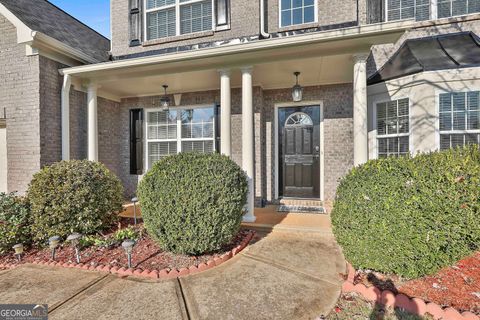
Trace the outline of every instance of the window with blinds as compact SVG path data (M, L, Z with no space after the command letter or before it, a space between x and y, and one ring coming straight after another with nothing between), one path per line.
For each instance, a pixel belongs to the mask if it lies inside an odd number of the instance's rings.
M427 20L430 18L430 0L386 0L386 16L388 21L411 19L416 18L414 19L418 21Z
M405 155L409 153L409 134L410 130L409 115L409 98L379 103L376 106L377 136L377 141L378 157L382 158L384 157Z
M316 18L316 14L315 13L316 9L315 0L280 0L280 26L285 27L289 26L315 22Z
M213 6L214 0L146 0L146 30L147 40L151 40L161 38L192 33L205 31L213 29ZM223 10L227 10L225 5Z
M439 99L439 114L440 136L440 149L443 150L469 144L480 144L480 91L474 91L472 92L457 92L440 94Z
M480 0L437 0L437 14L438 18L452 17L455 16L464 15L472 13L480 12Z
M214 107L208 107L206 108L184 109L164 111L151 111L147 113L147 150L148 168L151 168L155 162L166 156L180 152L191 152L210 153L215 152L215 136L216 120Z

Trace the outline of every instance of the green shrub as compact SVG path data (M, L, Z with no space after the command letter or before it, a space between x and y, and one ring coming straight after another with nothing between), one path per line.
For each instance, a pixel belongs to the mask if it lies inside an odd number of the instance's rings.
M35 241L43 241L56 234L64 238L73 232L78 232L86 235L107 229L117 220L117 212L121 210L123 198L123 188L118 178L101 163L81 160L63 161L44 168L34 175L28 190L28 198L31 205L32 219L32 233Z
M345 256L355 267L395 273L408 278L412 278L434 273L441 268L452 264L480 248L480 153L477 145L466 148L419 155L413 158L402 157L374 160L354 169L341 181L332 213L333 229L338 242L343 248Z
M15 244L20 243L26 245L31 242L29 225L30 213L29 207L24 198L18 197L14 194L10 194L0 193L0 254L3 254L12 251L12 248Z
M157 162L141 181L138 192L145 226L149 234L166 250L178 253L189 254L200 254L220 249L225 244L232 240L239 230L242 217L242 209L246 202L247 188L247 178L244 172L229 158L218 154L210 154L184 153L167 157Z
M134 228L135 227L130 226L129 227L116 231L113 237L116 241L121 242L128 239L136 241L137 240L141 237L141 231Z

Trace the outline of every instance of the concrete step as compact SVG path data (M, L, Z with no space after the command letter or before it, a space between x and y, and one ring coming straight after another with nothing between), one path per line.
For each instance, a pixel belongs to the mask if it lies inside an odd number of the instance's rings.
M291 199L285 198L277 201L276 204L280 205L295 206L318 207L323 207L323 202L319 200L311 199Z
M242 227L264 232L279 231L297 232L318 233L332 235L331 226L331 220L328 214L293 213L283 213L277 212L277 206L268 206L265 208L256 208L255 211L256 221L253 223L242 223Z

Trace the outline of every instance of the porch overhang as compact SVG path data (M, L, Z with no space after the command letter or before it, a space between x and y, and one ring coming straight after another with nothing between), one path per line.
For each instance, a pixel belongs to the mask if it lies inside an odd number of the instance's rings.
M283 88L291 86L291 75L293 71L301 71L303 86L352 82L353 70L353 63L352 55L361 52L369 52L372 45L396 42L403 33L413 25L413 21L404 21L362 26L282 38L260 40L249 43L230 44L213 48L200 49L192 51L129 59L70 68L60 70L61 74L71 76L74 84L80 86L87 82L96 82L99 86L99 95L105 95L115 100L128 97L155 95L159 93L159 89L163 83L169 83L171 93L192 92L219 88L218 70L228 68L233 69L248 65L255 66L254 84L266 88ZM241 83L240 73L232 75L232 87L239 87Z

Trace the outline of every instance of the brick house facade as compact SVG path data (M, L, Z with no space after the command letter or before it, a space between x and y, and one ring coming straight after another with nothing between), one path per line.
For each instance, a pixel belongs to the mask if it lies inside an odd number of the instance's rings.
M320 199L328 205L333 201L339 180L355 165L380 156L401 154L404 147L412 154L440 149L439 140L446 141L448 133L438 129L438 96L449 91L480 92L477 65L441 68L391 77L374 84L366 78L398 72L391 63L399 51L411 40L467 33L480 34L480 15L476 13L440 19L433 4L430 19L396 19L394 10L383 7L383 1L312 1L312 21L290 25L281 19L290 8L280 8L281 1L271 0L260 1L227 1L226 24L219 26L217 15L223 1L195 0L192 5L202 5L213 26L197 32L180 34L181 21L174 21L177 25L176 34L150 39L145 32L153 27L156 32L173 32L162 28L161 24L147 26L150 13L161 15L163 10L183 12L180 3L157 8L139 0L111 0L112 44L84 26L77 42L84 43L90 37L102 42L97 48L77 47L75 51L61 47L61 43L74 48L65 35L54 34L58 51L46 50L38 39L38 48L19 39L19 23L23 22L32 30L48 22L27 25L28 14L21 11L22 1L0 0L1 8L9 17L0 14L0 62L7 67L0 71L0 106L7 109L7 191L25 192L32 175L42 167L63 159L89 159L103 162L123 181L126 199L133 196L141 174L132 174L132 155L130 123L131 111L141 109L144 115L144 127L149 125L148 115L163 116L160 106L164 84L168 84L169 112L192 112L199 108L220 108L214 123L220 122L213 139L217 151L224 153L219 146L228 146L228 155L246 170L251 179L251 202L257 204L277 202L290 194L287 184L292 174L296 179L291 187L304 195L292 197ZM311 116L301 134L306 139L306 132L320 132L319 139L310 141L314 164L312 171L302 171L311 164L300 150L297 140L288 140L286 125L294 114ZM295 83L294 71L301 71L299 82L303 87L302 101L292 102L292 87ZM293 143L297 158L307 162L294 164L294 171L288 171L287 154L288 141ZM381 119L381 108L388 103L396 103L396 118ZM144 130L143 147L166 145L168 139L150 139ZM452 133L457 139L462 134L470 139L480 130L474 126ZM425 87L432 88L427 105L418 100ZM151 154L144 150L141 172L147 170ZM39 8L53 14L68 15L51 6ZM400 100L409 102L407 114L400 114ZM98 123L98 134L93 133L88 126L89 119ZM395 133L390 125L384 134L381 124L395 120ZM408 132L398 129L408 117ZM316 124L315 111L304 111L311 107L321 111ZM302 19L309 20L306 3ZM459 75L464 86L453 85ZM177 146L183 147L184 140L180 133ZM253 136L244 127L253 124ZM178 128L182 133L184 122L178 120ZM226 111L232 113L230 118L221 118ZM434 91L433 86L442 87L442 92ZM295 19L293 9L287 19ZM158 122L153 126L169 125Z

